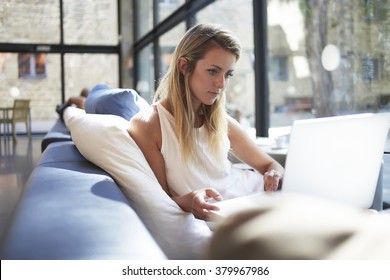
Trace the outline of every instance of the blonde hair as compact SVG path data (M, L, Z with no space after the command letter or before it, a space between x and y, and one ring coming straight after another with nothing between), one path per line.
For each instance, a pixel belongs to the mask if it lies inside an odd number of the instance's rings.
M196 140L196 130L194 129L195 115L192 104L191 93L189 85L189 79L193 72L198 61L203 58L209 50L220 47L236 56L237 61L241 54L241 46L238 39L231 32L219 28L213 25L200 24L193 27L182 37L173 54L170 65L167 72L162 78L156 92L155 101L162 99L167 99L173 115L175 119L175 128L184 161L189 162L197 159ZM204 116L204 126L208 134L211 152L216 159L220 159L222 155L221 145L223 137L226 137L227 129L227 124L225 106L225 93L223 92L212 105L206 105L202 104L202 112ZM187 65L185 75L179 69L179 59L184 57L187 61Z

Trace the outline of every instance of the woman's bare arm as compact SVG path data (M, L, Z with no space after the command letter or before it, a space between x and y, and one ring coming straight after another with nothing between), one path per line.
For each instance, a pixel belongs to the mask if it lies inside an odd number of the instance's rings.
M165 172L165 165L163 157L161 153L161 130L157 110L155 106L151 106L148 110L145 110L137 114L131 119L127 130L143 153L148 163L155 175L159 183L166 193L170 195Z
M228 133L231 144L231 148L236 157L242 161L255 169L259 172L264 175L265 190L270 191L274 191L278 189L281 184L284 172L284 168L280 164L267 154L261 150L261 149L249 136L243 129L237 121L230 117L228 117Z
M208 197L212 198L216 200L221 200L220 194L212 188L203 188L191 192L182 196L174 196L170 193L168 184L166 179L164 158L161 153L162 138L161 137L161 129L157 112L155 106L151 106L151 108L136 115L131 120L127 130L142 151L147 161L161 186L168 195L185 211L192 213L198 218L207 219L211 214L210 210L218 210L218 207L206 201Z

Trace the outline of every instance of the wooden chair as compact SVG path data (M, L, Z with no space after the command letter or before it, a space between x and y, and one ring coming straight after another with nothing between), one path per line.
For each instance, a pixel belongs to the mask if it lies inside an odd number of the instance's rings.
M25 124L27 134L29 138L31 137L31 133L30 112L30 100L28 99L16 99L15 98L13 107L9 110L12 113L7 113L5 118L1 119L0 122L4 124L8 127L8 125L11 125L12 129L13 140L16 142L16 123L20 122L24 122Z

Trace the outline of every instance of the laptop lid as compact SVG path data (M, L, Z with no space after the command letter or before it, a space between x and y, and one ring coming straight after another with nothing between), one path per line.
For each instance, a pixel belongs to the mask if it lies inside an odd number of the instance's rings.
M362 208L368 208L372 205L381 165L384 149L389 127L390 114L385 113L381 114L360 114L294 121L292 128L286 161L283 188L283 192L298 192L317 196L345 203Z

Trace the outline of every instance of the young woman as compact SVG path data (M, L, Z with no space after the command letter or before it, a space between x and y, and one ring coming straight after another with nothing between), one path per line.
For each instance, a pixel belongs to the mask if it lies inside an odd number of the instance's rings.
M128 131L140 148L165 192L185 211L192 212L197 218L208 219L211 210L219 210L216 206L210 203L210 199L219 200L262 191L275 191L280 187L284 171L283 167L260 149L235 120L225 112L225 90L229 80L233 75L235 65L240 56L241 48L239 41L230 32L211 25L200 24L189 30L180 41L174 53L167 73L162 79L156 92L155 101L148 110L139 113L131 119ZM229 151L242 161L257 171L235 169L228 159Z

